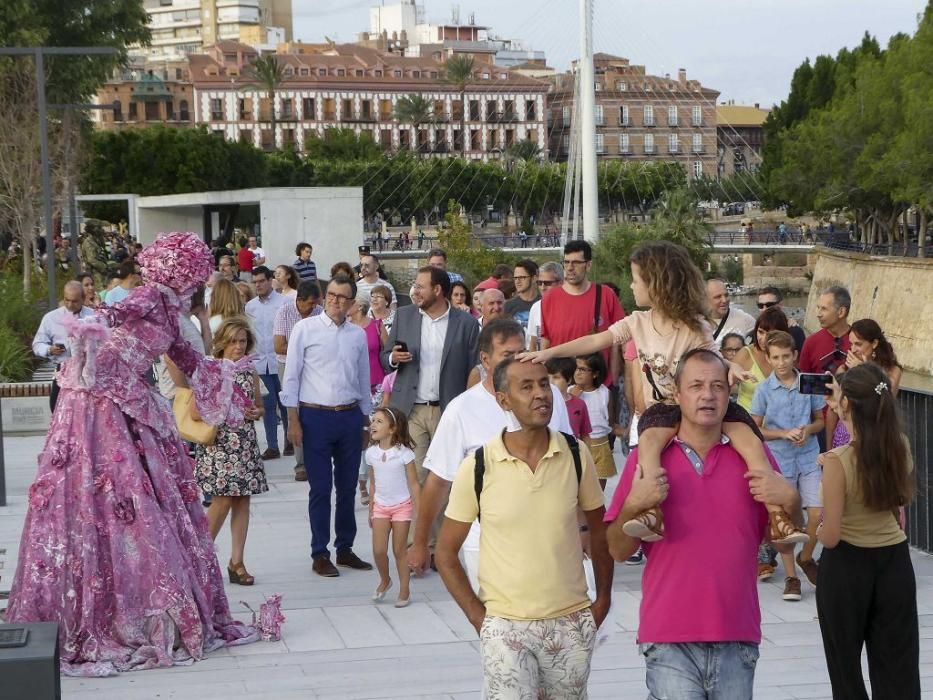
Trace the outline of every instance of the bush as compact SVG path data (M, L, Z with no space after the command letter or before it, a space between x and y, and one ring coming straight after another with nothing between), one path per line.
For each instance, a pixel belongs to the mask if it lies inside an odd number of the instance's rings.
M45 301L47 289L44 273L38 270L33 272L31 293L24 295L21 272L17 272L16 266L11 264L0 275L0 298L3 302L0 306L0 374L4 381L23 381L29 379L36 361L31 352L31 343L47 305ZM59 287L65 280L59 279Z
M33 366L31 354L21 338L6 326L0 326L0 382L8 382L29 380Z

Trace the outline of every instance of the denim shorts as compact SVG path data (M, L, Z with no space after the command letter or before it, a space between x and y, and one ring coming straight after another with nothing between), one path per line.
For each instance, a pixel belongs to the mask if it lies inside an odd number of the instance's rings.
M639 643L639 651L646 659L646 679L649 692L649 700L751 700L753 696L754 674L759 654L758 644L743 642L713 642L709 643Z

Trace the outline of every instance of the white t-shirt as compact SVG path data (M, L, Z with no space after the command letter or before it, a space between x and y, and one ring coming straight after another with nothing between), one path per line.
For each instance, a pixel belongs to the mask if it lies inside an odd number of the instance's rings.
M532 305L529 312L528 323L526 330L526 348L529 347L531 337L535 337L540 339L541 325L541 298Z
M447 406L441 416L434 438L431 442L424 461L425 467L446 481L452 482L463 460L470 454L490 441L504 429L511 431L520 429L513 415L502 410L493 395L480 383L453 399ZM551 385L553 397L553 411L549 428L572 435L565 401L557 388ZM474 522L463 548L470 549L479 549L479 522Z
M720 341L729 333L736 333L740 335L744 338L748 336L753 332L756 321L756 318L736 306L730 306L730 310L725 322L720 332L716 335L715 340ZM713 332L719 326L721 319L711 321Z
M389 450L384 450L378 445L372 445L366 451L365 456L367 464L372 468L375 484L375 503L384 507L389 507L403 503L412 497L408 486L406 465L415 461L415 453L410 449L401 445L392 446Z
M609 417L608 412L609 390L605 385L601 385L596 390L590 391L582 391L580 397L586 403L591 425L591 431L590 435L591 439L601 438L607 436L610 432Z

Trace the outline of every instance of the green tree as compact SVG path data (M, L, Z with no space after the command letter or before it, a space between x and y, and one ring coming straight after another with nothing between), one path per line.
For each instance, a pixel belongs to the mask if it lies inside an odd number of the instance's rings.
M506 150L505 157L507 162L511 161L514 162L518 161L525 162L537 162L541 160L543 151L539 145L531 140L526 139L521 141L516 142Z
M345 128L326 128L323 137L315 135L305 140L305 151L307 159L311 161L327 160L336 161L364 161L381 160L384 155L383 148L369 135L357 135L353 129Z
M519 257L506 254L499 249L485 247L472 237L472 229L469 223L463 221L460 216L461 206L454 200L448 200L445 224L438 234L440 244L447 253L449 266L463 275L470 288L490 275L495 265L502 263L515 265Z
M433 101L421 94L409 94L398 99L394 112L395 119L402 124L410 124L412 128L410 143L413 149L418 150L418 135L421 125L433 123Z
M473 57L457 54L448 59L443 78L445 82L456 87L460 95L461 111L461 120L460 129L463 155L466 156L469 143L467 136L466 125L467 107L466 100L466 89L473 80L473 74L475 62Z
M269 100L273 150L276 148L276 129L277 125L276 108L276 94L284 81L284 63L278 61L275 55L260 56L245 68L244 75L250 82L246 85L246 89L262 93Z

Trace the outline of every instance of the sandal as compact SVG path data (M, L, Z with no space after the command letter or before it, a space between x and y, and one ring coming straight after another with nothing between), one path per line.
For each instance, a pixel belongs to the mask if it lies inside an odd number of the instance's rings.
M231 561L228 565L228 574L230 583L246 586L250 586L254 585L255 580L253 576L249 574L242 562L235 564Z
M772 543L779 544L806 544L810 539L808 534L797 527L784 510L777 510L769 513L769 537Z
M369 505L370 501L370 496L366 487L364 484L360 484L360 488L361 502L362 505Z
M623 524L623 530L628 536L639 539L644 542L654 542L663 539L664 534L663 521L663 517L660 508L656 506L640 514L633 519L628 521Z

